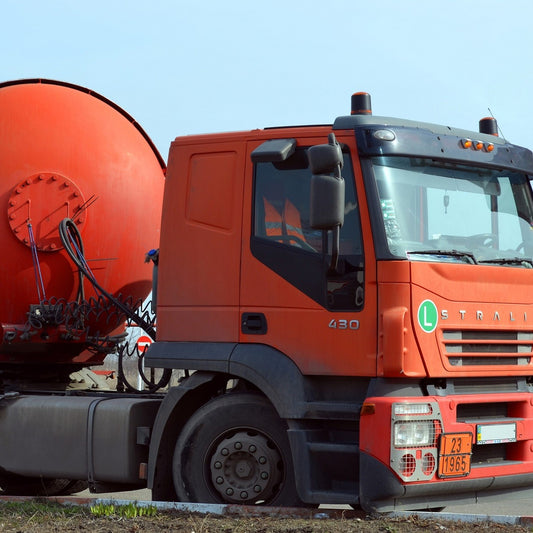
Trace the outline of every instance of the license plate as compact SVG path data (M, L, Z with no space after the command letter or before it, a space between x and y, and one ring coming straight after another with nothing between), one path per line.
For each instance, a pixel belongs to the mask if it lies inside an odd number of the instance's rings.
M499 443L516 442L516 423L505 423L503 424L491 424L477 425L477 435L476 444L492 444Z
M471 467L471 459L473 436L471 433L457 433L453 434L443 434L440 439L438 476L442 478L451 477L459 477L469 475Z

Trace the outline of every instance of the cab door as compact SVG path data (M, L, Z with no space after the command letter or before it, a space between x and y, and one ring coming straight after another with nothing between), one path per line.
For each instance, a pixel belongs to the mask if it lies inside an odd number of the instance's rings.
M315 229L310 226L310 194L311 172L308 167L307 151L310 146L327 143L328 128L315 128L313 134L291 137L286 130L277 132L284 135L278 141L296 140L290 154L281 160L252 160L252 152L266 140L249 141L246 168L240 299L241 323L240 341L244 343L261 343L277 349L292 359L304 374L331 375L376 375L376 301L375 264L370 241L365 252L362 221L368 221L367 209L360 201L362 186L360 167L353 164L355 149L354 134L336 135L343 148L344 165L342 171L346 189L344 221L340 233L340 247L338 263L335 269L331 269L332 233Z

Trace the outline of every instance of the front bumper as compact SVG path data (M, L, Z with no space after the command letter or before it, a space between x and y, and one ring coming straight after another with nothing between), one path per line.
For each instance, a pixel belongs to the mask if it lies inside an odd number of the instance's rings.
M516 491L520 491L521 497L530 494L533 500L533 473L473 479L445 480L432 483L406 484L402 483L392 471L373 457L361 452L360 459L360 483L359 502L362 508L369 512L388 512L398 510L428 510L442 507L456 503L476 503L487 500L502 500L516 497Z
M430 509L456 502L475 501L496 495L500 498L516 490L533 490L533 393L521 391L504 393L451 394L442 396L376 397L366 399L360 422L360 476L359 501L367 511L388 511L398 509ZM446 452L443 448L444 436L469 435L472 440L466 463L468 467L455 473L444 469ZM403 428L411 424L418 428L430 425L435 431L430 437L428 432L407 441L398 429L397 424ZM463 461L465 457L465 450L461 450ZM415 443L417 437L421 444Z

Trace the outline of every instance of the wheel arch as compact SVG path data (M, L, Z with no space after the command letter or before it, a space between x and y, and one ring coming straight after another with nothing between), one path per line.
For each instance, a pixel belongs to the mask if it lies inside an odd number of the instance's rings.
M271 402L281 418L286 419L297 419L305 417L307 410L307 394L304 376L294 362L283 353L269 346L261 344L238 344L233 351L228 368L230 374L245 380L253 385Z
M217 390L225 383L226 379L223 374L200 372L196 372L177 387L170 388L164 399L158 412L152 430L148 462L148 476L147 485L152 491L152 499L159 501L171 501L175 499L175 493L172 478L169 474L172 470L172 459L175 443L181 430L191 415L211 398L217 394Z
M145 366L149 367L171 369L184 369L219 373L246 380L262 392L272 403L282 418L300 418L305 415L307 394L305 383L305 377L293 361L286 355L273 347L263 344L257 344L210 342L172 342L158 341L150 346L145 357Z
M209 343L175 343L163 342L153 344L149 351L152 357L148 366L157 366L165 368L187 368L196 371L180 385L169 389L158 412L152 431L150 446L148 469L148 486L152 491L152 498L161 501L174 499L175 495L172 480L168 473L171 469L174 446L181 429L193 413L213 397L221 393L230 379L244 380L245 384L256 390L268 399L282 419L304 418L307 410L304 377L293 361L279 351L269 346L260 344ZM162 345L154 352L158 344ZM205 358L201 355L205 349ZM212 361L215 353L216 362Z

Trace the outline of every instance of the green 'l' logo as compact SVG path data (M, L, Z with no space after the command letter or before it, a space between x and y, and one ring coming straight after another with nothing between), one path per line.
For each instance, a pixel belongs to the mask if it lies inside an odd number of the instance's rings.
M421 328L424 332L429 333L433 332L436 329L438 320L438 311L436 306L434 302L430 300L424 300L420 305L418 309L418 321Z

